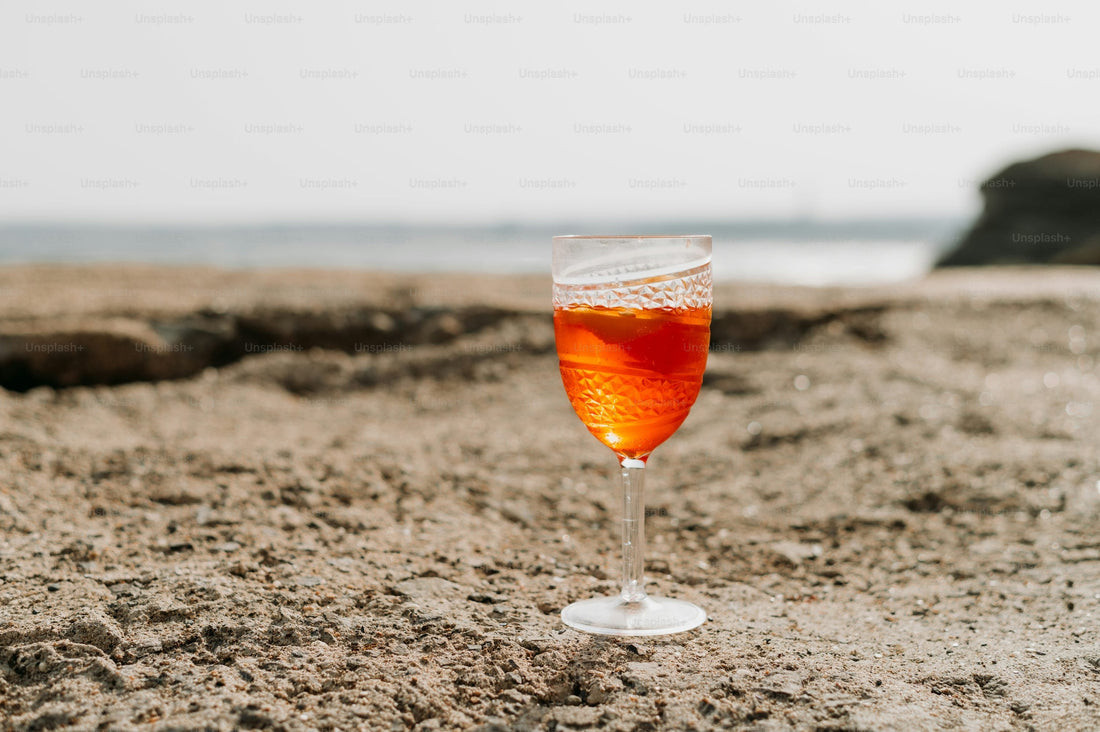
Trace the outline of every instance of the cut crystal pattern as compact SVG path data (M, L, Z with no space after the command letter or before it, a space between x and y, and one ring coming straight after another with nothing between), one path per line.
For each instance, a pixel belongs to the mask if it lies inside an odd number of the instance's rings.
M677 311L708 308L712 305L713 293L711 266L707 264L668 276L631 281L616 281L587 285L563 285L555 283L553 289L553 304L556 309L578 307L601 308L656 309Z
M585 423L592 427L622 425L644 422L667 422L679 424L687 415L698 394L700 383L654 377L625 375L563 366L561 372L574 409Z

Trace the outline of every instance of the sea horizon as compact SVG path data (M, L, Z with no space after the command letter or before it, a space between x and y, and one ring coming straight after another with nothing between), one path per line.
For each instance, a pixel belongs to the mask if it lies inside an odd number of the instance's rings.
M966 227L966 219L944 217L899 217L837 220L795 219L766 219L733 221L673 221L626 225L622 222L562 221L549 223L435 224L335 222L302 223L211 224L207 225L32 222L0 225L0 265L44 263L88 264L125 263L212 266L233 269L280 268L348 269L422 273L473 272L520 274L549 272L551 236L582 233L657 234L710 234L714 239L714 270L716 280L803 285L875 285L914 279L926 274Z

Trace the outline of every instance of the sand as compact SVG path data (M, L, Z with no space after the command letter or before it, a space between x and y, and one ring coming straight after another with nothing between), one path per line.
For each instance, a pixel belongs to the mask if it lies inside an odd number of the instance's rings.
M649 589L697 602L710 614L699 630L664 638L606 639L565 629L557 613L569 601L617 590L618 544L615 461L571 413L556 370L545 278L436 277L314 272L224 272L162 268L21 267L0 269L0 373L22 377L20 392L0 390L0 718L4 729L300 730L1083 729L1100 727L1100 454L1099 273L1088 270L958 270L892 288L819 290L732 285L718 287L713 348L703 391L687 423L649 461ZM159 374L181 377L92 387L85 381ZM201 342L211 347L174 362L170 345ZM50 343L89 348L65 353L26 349Z

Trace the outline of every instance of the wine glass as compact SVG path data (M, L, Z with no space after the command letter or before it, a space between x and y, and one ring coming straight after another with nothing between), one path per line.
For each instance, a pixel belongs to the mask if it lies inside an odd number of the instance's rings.
M623 580L620 594L575 602L562 610L562 620L569 626L591 633L614 635L660 635L693 629L704 622L707 614L693 603L647 595L644 586L644 476L647 457L681 425L698 395L709 349L712 307L711 236L560 236L553 239L553 296L555 339L563 385L576 413L596 438L614 451L620 460L623 500Z

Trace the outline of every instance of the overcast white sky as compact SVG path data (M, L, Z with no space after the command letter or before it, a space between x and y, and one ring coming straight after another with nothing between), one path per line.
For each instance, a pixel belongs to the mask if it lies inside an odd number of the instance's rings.
M461 222L676 219L812 216L824 218L972 214L979 206L974 184L1010 160L1069 145L1100 147L1100 60L1095 41L1100 5L1086 2L631 2L222 2L41 2L6 0L0 8L0 220L200 223L345 220L356 221Z

